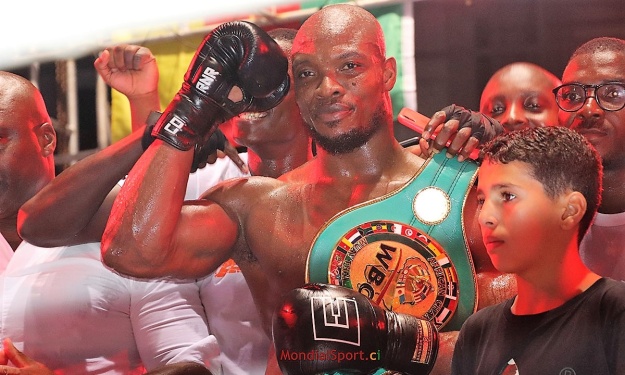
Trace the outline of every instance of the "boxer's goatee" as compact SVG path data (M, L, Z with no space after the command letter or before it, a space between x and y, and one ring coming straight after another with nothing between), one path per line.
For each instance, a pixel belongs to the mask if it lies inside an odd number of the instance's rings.
M345 154L351 152L365 144L383 125L383 119L386 115L385 109L381 106L374 114L370 122L365 126L352 129L345 133L335 137L328 137L321 134L312 126L308 127L310 135L319 147L334 155Z

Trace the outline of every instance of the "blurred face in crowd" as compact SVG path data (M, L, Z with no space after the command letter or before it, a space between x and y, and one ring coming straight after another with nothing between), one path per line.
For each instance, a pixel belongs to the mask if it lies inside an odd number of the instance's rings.
M0 219L16 216L20 206L33 196L54 177L54 167L53 154L56 143L55 133L40 93L30 82L23 78L6 72L0 72Z
M580 107L576 111L572 112L561 110L559 114L561 124L570 128L585 136L601 155L605 171L625 168L625 109L609 110L602 108L600 104L608 108L619 108L625 101L625 52L618 52L605 50L586 53L573 57L565 69L562 80L564 84L573 84L586 85L586 88L578 86L571 89L563 90L567 102L560 105ZM603 88L595 89L587 85L603 85Z
M262 145L269 142L278 143L289 143L294 139L306 133L306 129L295 100L295 95L291 77L291 88L288 93L278 106L265 112L249 112L243 113L232 119L232 134L235 141L239 144L254 150L257 145ZM292 45L292 41L282 39L278 39L274 37L286 54L290 55Z
M555 76L539 66L529 63L513 63L497 71L487 83L482 93L480 104L480 111L498 120L507 132L528 127L551 126L558 126L558 108L552 90L560 84L560 80Z

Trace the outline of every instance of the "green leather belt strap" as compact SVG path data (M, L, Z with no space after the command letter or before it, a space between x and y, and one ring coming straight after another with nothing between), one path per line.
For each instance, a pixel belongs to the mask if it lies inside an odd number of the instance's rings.
M388 221L404 223L424 232L441 246L447 254L456 271L458 279L458 304L451 320L446 323L443 330L459 330L465 319L475 311L477 302L476 279L472 258L469 251L463 221L463 208L469 190L476 178L478 166L474 161L459 162L456 158L447 158L444 150L427 160L411 180L402 188L384 196L349 208L336 215L321 228L314 241L309 254L307 268L307 282L329 283L329 272L334 250L341 239L351 230L361 224L374 221ZM434 196L446 196L447 210L443 218L434 222L425 220L419 215L415 198L420 192L435 191ZM424 195L427 204L433 200Z

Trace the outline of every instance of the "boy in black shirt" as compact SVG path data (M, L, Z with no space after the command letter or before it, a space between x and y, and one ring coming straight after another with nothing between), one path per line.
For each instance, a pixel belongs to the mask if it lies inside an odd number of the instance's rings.
M455 348L451 371L454 375L465 374L624 374L625 368L625 283L601 277L588 269L581 261L578 247L594 216L600 202L602 169L598 154L582 136L564 127L545 127L514 132L502 135L486 145L482 152L484 159L479 171L478 183L479 221L483 239L493 264L499 271L516 274L518 294L510 300L478 311L464 323Z

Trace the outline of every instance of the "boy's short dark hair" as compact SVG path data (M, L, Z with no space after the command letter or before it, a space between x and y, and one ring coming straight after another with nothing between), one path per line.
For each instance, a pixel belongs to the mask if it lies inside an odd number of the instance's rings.
M481 151L481 158L493 162L505 164L515 161L519 161L529 164L532 170L532 176L542 184L548 197L553 199L560 195L569 191L577 191L584 195L587 202L587 211L580 222L578 241L580 241L592 222L601 200L602 180L603 171L600 157L592 145L581 135L565 127L555 126L551 127L528 128L500 135L485 145Z

